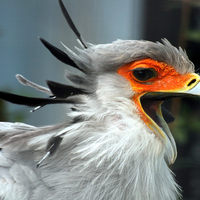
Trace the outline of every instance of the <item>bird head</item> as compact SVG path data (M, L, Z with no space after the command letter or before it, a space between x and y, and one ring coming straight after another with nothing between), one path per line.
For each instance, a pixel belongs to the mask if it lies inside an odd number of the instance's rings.
M153 131L156 137L160 139L169 151L168 161L171 165L175 161L177 154L176 146L173 137L163 116L162 112L161 105L165 100L177 97L182 97L187 96L190 94L195 94L190 90L195 87L199 87L198 82L199 84L200 76L193 72L192 65L187 58L182 53L177 51L180 56L179 60L184 58L183 65L177 69L177 65L170 64L170 62L165 62L158 60L153 60L152 58L148 58L137 61L132 62L124 65L118 69L118 74L122 75L130 84L134 92L134 95L132 99L136 106L140 117L145 124ZM166 41L165 39L165 44L169 45ZM171 46L172 50L174 48ZM184 68L187 66L186 70Z
M79 61L82 60L81 63L85 65L84 69L89 72L92 72L94 79L89 78L91 82L87 85L92 85L95 91L101 90L97 88L102 88L100 97L104 96L104 100L110 103L114 98L114 94L125 97L131 100L136 109L137 116L151 131L162 143L166 151L166 159L170 165L175 161L177 154L176 145L167 123L164 118L162 113L161 104L166 100L173 98L199 95L198 91L200 78L198 74L194 73L194 65L188 58L185 52L180 48L178 49L173 46L164 38L163 43L155 43L147 41L130 41L118 40L110 44L100 45L92 45L84 51L80 50ZM100 81L95 81L102 77L108 76L110 79L100 79ZM109 83L114 82L111 89ZM125 81L120 81L122 77ZM110 94L113 96L109 98Z

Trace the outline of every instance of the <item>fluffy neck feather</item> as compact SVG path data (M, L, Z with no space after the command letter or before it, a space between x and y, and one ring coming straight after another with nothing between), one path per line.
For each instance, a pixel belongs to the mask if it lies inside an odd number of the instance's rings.
M61 144L55 156L50 157L43 167L41 172L45 182L49 187L54 189L50 194L49 199L67 199L80 200L80 199L101 200L177 200L179 193L179 189L173 178L173 175L167 165L164 158L167 151L162 143L143 122L139 116L133 102L130 97L134 94L129 85L126 81L115 74L109 74L97 80L97 84L96 93L89 96L80 96L81 99L84 104L77 105L76 110L71 113L71 117L79 117L83 120L61 129L55 134L62 135L63 139Z
M64 146L66 144L74 138L76 138L76 145L71 150L67 157L67 168L70 172L65 180L70 180L70 187L66 193L75 200L82 199L101 200L105 199L114 200L161 200L173 200L177 199L178 193L178 187L173 178L173 176L164 159L165 149L162 143L142 121L139 117L132 100L121 96L113 90L109 97L109 88L101 86L97 90L96 97L85 97L84 101L87 102L87 106L83 107L73 114L86 119L82 122L76 123L61 132L67 132L63 140L63 147L60 153L64 153L66 158L66 151L68 151ZM100 95L102 91L105 95ZM115 84L114 79L111 83ZM102 100L98 97L104 97ZM117 91L120 91L119 86ZM106 96L105 92L108 92Z

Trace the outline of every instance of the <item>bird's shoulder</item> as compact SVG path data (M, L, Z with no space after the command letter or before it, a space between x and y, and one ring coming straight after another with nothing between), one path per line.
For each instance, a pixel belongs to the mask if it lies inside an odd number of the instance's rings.
M44 174L42 168L38 167L37 168L37 164L46 153L48 141L51 139L53 134L55 134L55 129L59 130L60 125L41 127L36 127L22 123L12 123L2 122L0 125L0 187L4 189L0 191L0 198L12 200L13 199L18 200L18 199L22 200L35 199L44 199L49 196L49 191L51 187L44 179ZM55 163L51 164L55 167ZM50 176L47 173L46 176Z

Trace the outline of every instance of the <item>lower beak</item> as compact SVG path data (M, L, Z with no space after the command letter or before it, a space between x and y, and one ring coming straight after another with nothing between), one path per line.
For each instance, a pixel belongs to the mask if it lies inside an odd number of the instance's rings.
M173 137L166 122L163 118L163 116L161 110L161 102L162 102L168 99L179 97L181 97L200 96L200 80L195 86L190 89L186 88L184 92L184 90L168 92L154 92L146 93L141 99L141 104L143 108L145 113L152 119L148 125L157 135L165 144L166 145L167 157L169 164L173 164L175 160L177 155L176 145Z
M173 94L172 92L172 98L173 96L176 97L200 97L200 82L198 82L193 88L186 91L176 92ZM173 163L175 160L177 155L176 154L176 147L175 142L168 127L168 126L165 125L167 124L164 125L166 133L167 134L169 139L171 142L171 146L173 150L174 156L170 157L172 158L170 162Z

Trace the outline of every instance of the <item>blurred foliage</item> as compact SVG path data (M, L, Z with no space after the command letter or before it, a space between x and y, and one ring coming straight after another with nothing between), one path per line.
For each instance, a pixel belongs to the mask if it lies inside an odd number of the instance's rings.
M171 127L174 137L176 141L179 145L184 145L187 143L190 136L190 133L195 134L199 134L200 132L200 108L199 98L194 97L194 98L191 97L189 98L182 99L180 106L179 112L177 116L175 117L176 119L173 125L171 125Z
M198 200L200 193L199 189L200 179L200 138L200 102L198 97L194 98L190 97L191 98L187 98L181 99L179 103L180 103L179 107L178 112L175 117L175 122L170 125L170 128L176 142L178 151L178 157L175 163L171 166L173 171L176 175L176 179L181 186L182 187L184 200Z
M7 121L7 115L6 106L4 101L0 99L0 121Z
M188 32L188 36L187 36L191 41L200 42L200 30L189 30Z
M11 122L22 122L25 117L24 113L23 113L20 111L11 112L10 114L8 107L8 103L0 99L0 121Z

